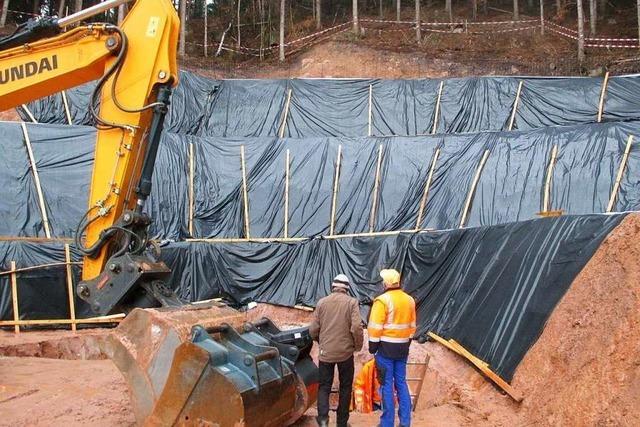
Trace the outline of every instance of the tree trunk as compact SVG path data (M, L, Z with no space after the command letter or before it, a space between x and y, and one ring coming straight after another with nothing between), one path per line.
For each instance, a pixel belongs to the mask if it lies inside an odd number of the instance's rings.
M8 12L10 0L4 0L2 8L2 12L0 18L0 27L4 27L5 26Z
M208 9L206 0L205 0L203 6L204 6L203 17L204 36L203 37L204 57L208 57Z
M401 10L401 0L396 0L396 19L399 23L400 20Z
M597 12L597 5L596 0L589 0L590 6L590 36L592 37L596 36L596 32Z
M186 4L187 0L180 0L179 6L180 18L180 24L179 47L179 56L185 56L186 50L185 40L186 34Z
M60 0L58 11L58 17L63 17L64 15L65 4L65 0Z
M476 21L475 20L477 19L477 15L478 9L477 0L472 0L472 20Z
M452 0L446 0L445 3L445 9L449 17L449 21L452 22Z
M237 5L237 48L239 49L241 45L241 37L240 18L240 14L241 0L238 0Z
M352 6L353 26L353 31L356 36L359 35L359 30L358 9L358 0L352 0Z
M527 5L529 10L532 10L533 8L533 0L527 0Z
M604 19L606 12L607 0L600 0L600 13L599 15L601 19Z
M379 0L379 16L381 20L383 17L383 0Z
M584 46L584 19L583 4L582 0L577 0L578 29L578 60L581 65L584 61L585 57Z
M563 7L562 2L562 0L556 0L556 15L559 16L560 16Z
M75 0L75 6L74 11L77 12L81 10L82 10L82 0Z
M421 21L420 4L420 0L415 0L415 10L416 18L415 16L416 24L416 39L419 46L421 43Z
M513 0L513 20L519 20L519 7L518 0Z
M280 29L279 40L279 60L283 62L285 58L284 45L284 39L285 21L286 7L285 0L280 0L280 26L279 31Z
M540 0L540 25L541 35L544 35L545 28L544 27L544 0Z
M321 0L316 0L316 29L320 30L322 28L321 13Z

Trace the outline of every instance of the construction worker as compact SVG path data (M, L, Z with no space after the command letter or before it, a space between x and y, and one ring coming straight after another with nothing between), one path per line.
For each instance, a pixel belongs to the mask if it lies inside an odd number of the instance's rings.
M363 340L363 330L358 301L348 294L349 286L349 278L343 274L339 274L332 280L332 294L319 300L314 313L314 317L309 330L313 339L319 342L319 386L317 402L318 415L317 419L318 425L324 427L328 426L329 416L329 397L333 383L335 366L338 368L339 386L339 403L337 411L337 427L344 427L348 425L352 386L354 374L354 352L362 350Z
M394 388L397 394L398 406L398 415L401 427L410 427L411 415L411 400L408 386L406 380L406 369L410 343L416 328L416 315L414 299L400 288L400 273L392 269L384 269L380 273L385 289L384 293L375 298L371 310L368 324L369 352L375 355L375 359L382 403L382 414L380 420L380 427L394 427L395 405Z

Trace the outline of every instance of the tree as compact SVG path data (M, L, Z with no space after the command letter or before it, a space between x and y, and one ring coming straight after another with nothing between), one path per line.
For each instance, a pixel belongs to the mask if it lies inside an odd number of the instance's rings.
M204 37L203 36L204 57L208 57L208 8L206 0L203 4L204 8L203 9Z
M383 17L383 0L379 0L379 16L381 20Z
M0 27L4 27L5 26L8 12L10 0L4 0L2 8L2 12L0 18Z
M421 43L421 23L420 4L420 0L415 0L415 7L416 35L416 39L419 46Z
M280 23L279 46L279 60L283 62L285 58L284 47L284 41L285 19L286 7L285 0L280 0Z
M241 45L241 37L240 18L240 14L241 0L238 0L237 5L237 48L240 49Z
M448 14L449 18L450 23L451 22L453 21L452 12L452 0L446 0L445 3L445 9Z
M582 0L577 0L578 29L578 60L581 65L584 61L585 57L584 46L584 19L583 4Z
M322 28L321 15L321 0L316 0L315 2L316 10L315 15L316 13L316 29L320 30Z
M359 35L359 31L358 10L358 0L352 0L352 4L353 22L353 31L355 35Z
M180 0L179 6L180 18L180 24L179 47L179 55L184 56L186 52L185 38L186 36L186 4L187 0Z
M513 0L513 19L515 20L519 20L519 7L518 0Z
M74 11L77 12L81 10L82 10L83 7L82 2L83 4L82 0L75 0L75 4Z
M62 17L64 16L65 6L65 0L60 0L58 12L58 17Z
M597 5L596 0L591 0L589 1L590 7L590 34L592 37L596 35L596 31L597 11Z
M398 22L400 21L401 9L401 0L396 0L396 17Z

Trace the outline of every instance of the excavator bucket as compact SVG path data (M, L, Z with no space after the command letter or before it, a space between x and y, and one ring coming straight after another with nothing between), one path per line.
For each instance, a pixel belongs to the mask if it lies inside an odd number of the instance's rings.
M158 426L175 425L236 426L280 426L292 424L316 401L318 383L317 368L309 355L312 341L306 328L282 331L266 318L253 323L246 322L244 315L220 303L213 302L173 308L147 309L134 309L109 336L103 345L103 349L121 371L129 386L133 407L138 425Z

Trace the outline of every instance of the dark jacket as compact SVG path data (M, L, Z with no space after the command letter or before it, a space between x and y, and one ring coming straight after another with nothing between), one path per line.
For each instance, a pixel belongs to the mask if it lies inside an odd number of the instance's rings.
M319 354L319 360L328 363L335 363L344 361L352 356L354 352L362 350L363 341L363 329L361 325L361 319L357 300L344 292L336 291L319 301L314 312L314 317L310 327L310 333L313 339L319 342L320 349Z

